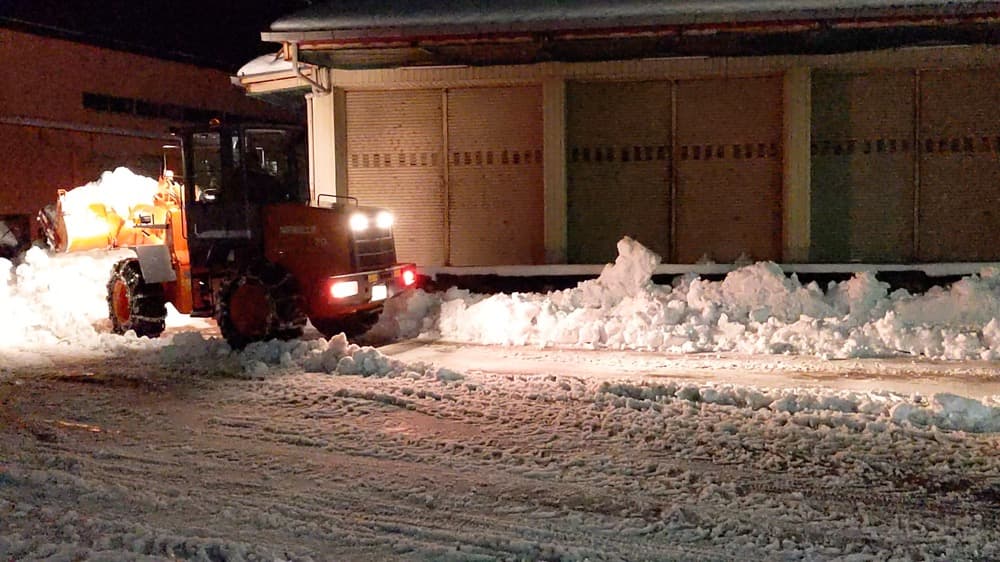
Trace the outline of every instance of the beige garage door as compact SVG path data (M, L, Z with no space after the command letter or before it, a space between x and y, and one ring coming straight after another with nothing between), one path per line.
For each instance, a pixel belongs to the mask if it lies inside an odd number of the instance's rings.
M671 82L659 81L624 83L568 83L567 88L567 221L568 255L570 263L606 263L616 259L616 242L627 234L659 254L667 261L671 260L670 229L670 176Z
M912 72L882 73L863 75L817 73L813 75L812 104L812 175L811 210L812 260L829 262L867 261L872 262L903 262L912 260L914 255L914 163L916 152L914 133L914 76Z
M456 266L491 264L535 264L544 262L543 220L542 95L539 87L452 89L447 94L449 212L451 264Z
M425 91L375 92L346 92L348 194L359 199L361 204L387 207L397 216L394 230L398 259L426 266L445 264L445 200L443 178L443 138L442 91Z
M706 258L719 262L730 262L744 255L756 260L779 260L781 253L781 179L782 81L776 78L704 80L679 82L677 88L676 160L677 174L676 199L676 258L679 263L690 263Z
M918 258L924 261L991 261L1000 259L1000 166L997 147L1000 143L1000 75L996 69L920 72L921 109L920 137L921 147L920 165Z

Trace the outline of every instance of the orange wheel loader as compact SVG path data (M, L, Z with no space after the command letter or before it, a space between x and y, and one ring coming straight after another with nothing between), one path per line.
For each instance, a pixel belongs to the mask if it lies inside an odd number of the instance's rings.
M209 126L172 130L179 149L181 175L175 178L166 163L152 202L130 206L127 217L108 209L88 209L85 220L73 221L62 205L64 191L54 212L39 215L51 244L58 250L129 247L137 254L114 265L108 284L108 308L114 331L154 337L165 329L166 303L193 317L215 317L223 336L235 349L266 338L291 339L301 335L307 319L327 338L341 331L356 335L374 323L386 300L416 285L415 265L396 262L391 213L384 209L360 206L354 198L324 195L312 199L305 178L304 132L301 128L283 125L212 122ZM90 224L95 218L107 226L95 229Z

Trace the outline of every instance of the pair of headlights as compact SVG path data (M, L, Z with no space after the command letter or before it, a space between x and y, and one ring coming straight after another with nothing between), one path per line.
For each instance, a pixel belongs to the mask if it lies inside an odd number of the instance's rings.
M358 232L368 229L372 221L370 217L363 213L355 213L350 218L350 226L353 231ZM393 215L386 211L380 211L375 215L374 220L375 226L380 229L389 229L393 225L394 219Z
M354 296L358 294L360 289L360 283L356 280L334 282L330 286L330 295L336 299L342 299ZM417 277L416 270L410 266L401 270L398 274L403 287L407 288L414 285ZM388 296L388 289L386 283L376 284L371 286L371 301L385 300Z

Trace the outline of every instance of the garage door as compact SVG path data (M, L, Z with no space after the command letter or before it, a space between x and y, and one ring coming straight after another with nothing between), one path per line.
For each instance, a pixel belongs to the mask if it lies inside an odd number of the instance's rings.
M924 261L991 261L1000 259L1000 166L998 159L998 145L1000 141L1000 77L995 69L920 72L921 109L920 137L921 141L919 203L919 227L918 258Z
M706 80L678 82L677 111L676 259L681 263L692 263L704 258L720 262L731 262L743 255L756 260L779 260L781 252L781 191L782 169L780 140L782 128L782 81L776 78Z
M812 186L811 209L812 260L834 262L864 261L875 262L901 262L913 260L914 252L913 228L915 143L914 138L914 75L908 72L855 75L816 72L813 76L812 103Z
M543 220L542 95L539 87L452 89L447 95L449 212L451 265L538 264L544 261Z
M603 263L614 261L617 254L616 244L625 234L632 237L659 254L666 260L670 260L670 182L671 82L660 81L625 83L568 83L567 88L567 222L568 256L570 263Z
M394 229L398 259L426 266L445 264L445 201L443 179L443 158L441 152L443 146L442 95L441 91L407 91L403 92L346 92L348 160L348 194L359 199L361 204L387 207L397 216Z

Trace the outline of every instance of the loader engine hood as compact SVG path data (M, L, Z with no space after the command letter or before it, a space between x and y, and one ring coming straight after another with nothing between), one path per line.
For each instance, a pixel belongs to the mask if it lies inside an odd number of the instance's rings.
M269 260L299 273L300 278L318 276L340 275L344 273L379 269L392 266L396 263L392 226L389 212L380 208L349 205L337 205L328 208L310 207L293 204L278 204L264 207L265 253Z

